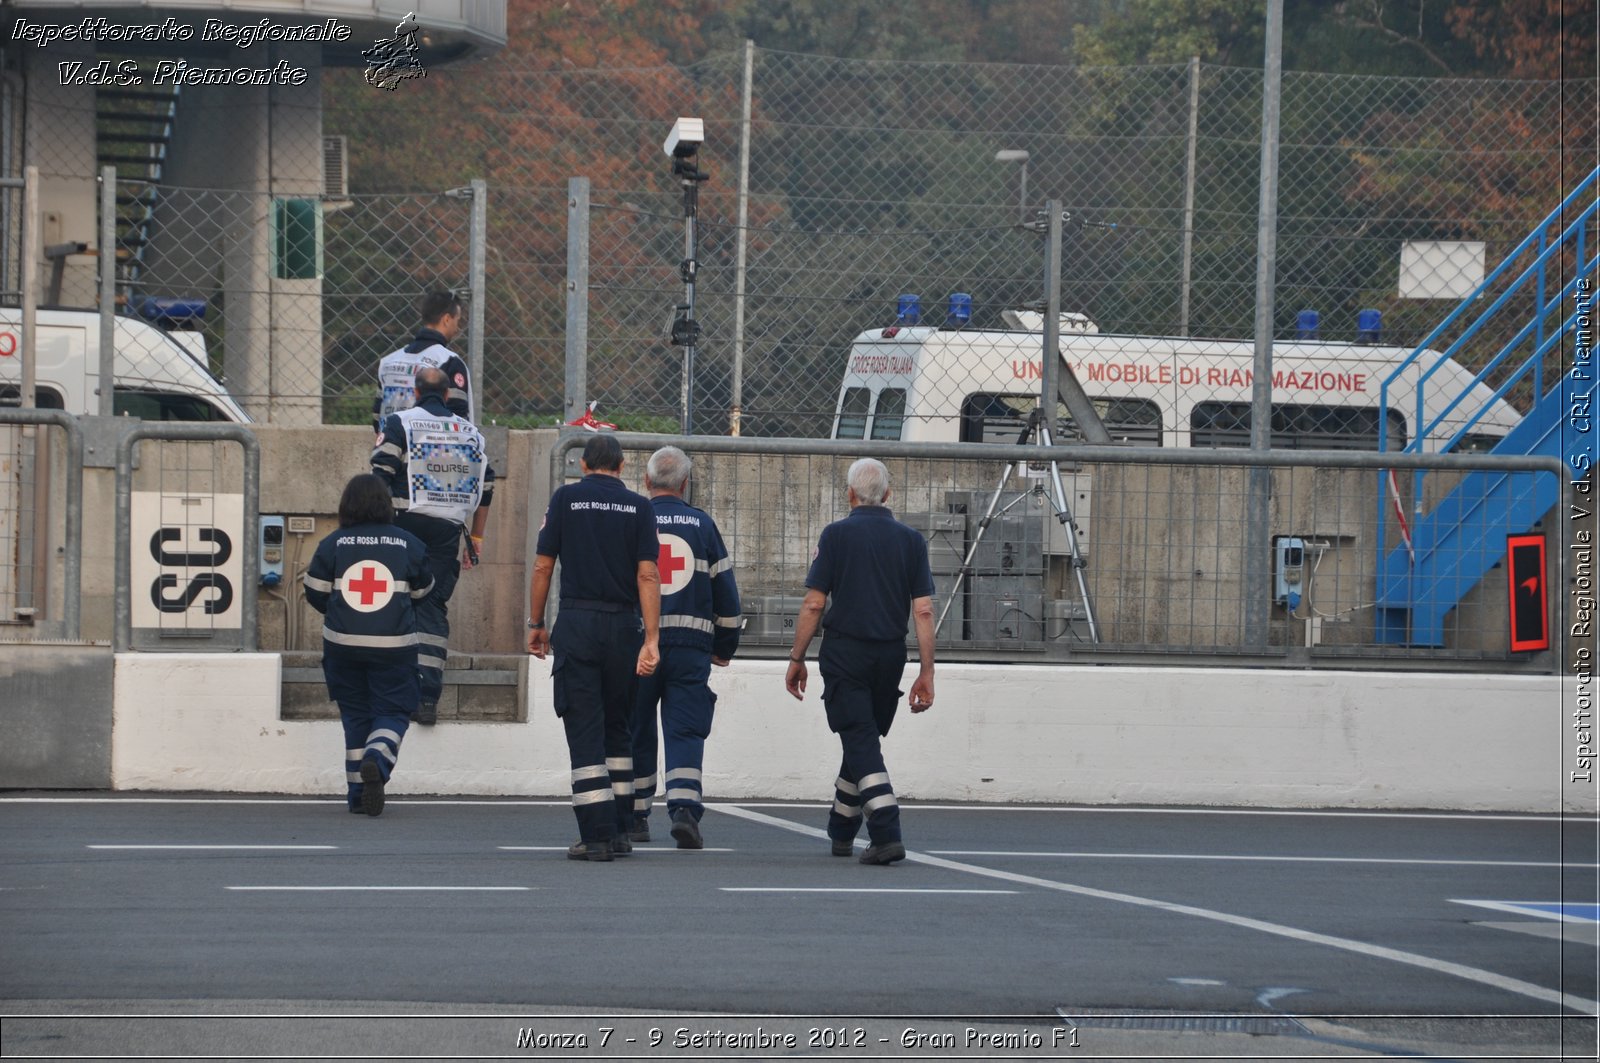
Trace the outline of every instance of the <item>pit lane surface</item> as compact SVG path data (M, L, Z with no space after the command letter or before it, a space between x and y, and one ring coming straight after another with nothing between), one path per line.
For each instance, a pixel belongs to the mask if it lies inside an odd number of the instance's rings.
M933 1016L981 1017L997 1030L1043 1034L1039 1056L1086 1055L1047 1042L1071 1018L1104 1046L1157 1026L1149 1016L1173 1012L1220 1017L1189 1031L1250 1048L1354 1055L1447 1047L1463 1059L1474 1046L1593 1057L1597 973L1596 902L1596 821L1569 817L1237 810L1024 808L906 804L903 817L911 861L885 869L829 856L822 806L713 801L704 820L706 851L676 851L657 809L654 842L608 865L570 862L562 852L575 833L567 802L394 798L381 818L347 815L340 800L211 796L13 794L0 798L0 972L5 1056L105 1049L106 1021L18 1019L23 1013L306 1013L336 1008L374 1014L614 1014L844 1017L819 1028L867 1029L867 1046L803 1044L816 1022L795 1022L800 1054L840 1057L861 1046L908 1058L901 1031L965 1033ZM372 1036L337 1023L309 1041L325 1052L368 1051ZM117 1043L161 1044L175 1029L123 1019ZM1466 903L1569 902L1567 919ZM267 1019L255 1038L289 1034ZM1259 1027L1240 1034L1245 1019L1299 1027ZM633 1022L641 1055L650 1023Z

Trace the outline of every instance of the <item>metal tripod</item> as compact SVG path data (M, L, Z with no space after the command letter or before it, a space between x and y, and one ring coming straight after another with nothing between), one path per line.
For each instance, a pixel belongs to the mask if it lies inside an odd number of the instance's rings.
M998 503L1020 460L1009 461L997 484L965 555L958 574L936 624L935 634L940 630L964 582L972 573L973 560L991 523L1031 495L1038 497L1043 495L1043 484L1036 485L1031 492L1023 492L1002 508ZM1050 478L1054 493L1051 503L1056 518L1063 528L1068 546L1071 564L1077 587L1084 609L1091 642L1099 644L1098 628L1084 573L1086 564L1079 547L1077 529L1067 502L1063 483L1056 460L1049 460ZM1041 446L1053 446L1050 430L1042 415L1042 408L1035 407L1019 435L1017 446L1026 446L1031 435L1037 433Z

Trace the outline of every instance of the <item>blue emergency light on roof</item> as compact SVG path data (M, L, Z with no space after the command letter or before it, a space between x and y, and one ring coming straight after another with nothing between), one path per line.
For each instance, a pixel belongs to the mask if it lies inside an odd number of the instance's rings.
M1298 312L1296 320L1296 338L1303 340L1314 340L1319 338L1320 315L1316 310L1305 309Z
M957 292L949 294L946 327L959 328L970 323L972 312L972 296L968 293Z
M136 303L139 315L156 324L171 327L204 319L207 304L205 298L157 297L147 297Z
M1366 344L1374 344L1380 342L1382 313L1376 309L1363 309L1358 314L1358 342Z
M900 294L897 301L896 324L905 325L915 325L919 323L921 317L920 296L915 294Z

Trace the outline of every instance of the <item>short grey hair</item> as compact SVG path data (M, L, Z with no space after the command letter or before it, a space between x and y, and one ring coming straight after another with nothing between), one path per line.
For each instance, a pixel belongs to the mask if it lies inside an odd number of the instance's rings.
M692 469L692 463L687 454L678 447L669 445L656 450L647 461L646 474L654 487L681 494L687 482Z
M860 503L866 505L881 505L887 497L890 489L890 477L887 469L882 462L871 458L862 458L851 464L847 476L847 484L855 493Z

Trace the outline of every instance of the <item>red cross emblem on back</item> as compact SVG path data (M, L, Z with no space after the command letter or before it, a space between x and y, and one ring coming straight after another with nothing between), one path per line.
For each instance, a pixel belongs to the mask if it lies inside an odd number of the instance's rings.
M682 590L689 585L694 573L694 555L688 543L682 538L676 535L658 532L659 546L657 562L662 594L667 595Z
M387 606L397 590L393 574L383 563L375 561L358 561L348 569L339 586L343 599L350 608L363 613L377 612Z
M369 565L363 567L360 579L346 583L347 590L360 594L362 605L371 605L376 594L383 593L389 590L389 582L378 577L376 570L373 566Z

